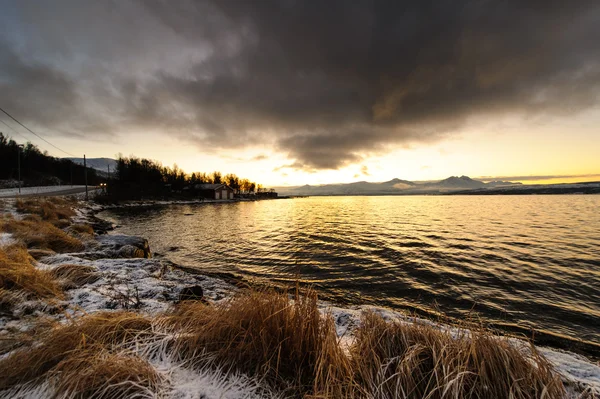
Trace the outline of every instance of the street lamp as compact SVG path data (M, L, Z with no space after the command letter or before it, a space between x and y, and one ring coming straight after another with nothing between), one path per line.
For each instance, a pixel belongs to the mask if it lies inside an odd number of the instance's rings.
M22 150L24 146L23 144L19 144L17 145L18 149L18 184L19 182L18 190L19 196L21 193L21 175L20 160L21 148Z

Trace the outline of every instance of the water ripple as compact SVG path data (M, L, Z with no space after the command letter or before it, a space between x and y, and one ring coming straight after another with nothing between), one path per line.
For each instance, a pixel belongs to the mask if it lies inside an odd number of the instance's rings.
M414 197L328 197L213 205L177 206L147 209L110 211L104 214L121 224L120 232L145 236L149 239L152 248L178 263L203 269L234 272L249 276L283 282L293 281L297 276L342 299L418 309L435 314L438 310L453 317L477 316L494 324L533 328L590 341L600 341L600 196L566 196Z

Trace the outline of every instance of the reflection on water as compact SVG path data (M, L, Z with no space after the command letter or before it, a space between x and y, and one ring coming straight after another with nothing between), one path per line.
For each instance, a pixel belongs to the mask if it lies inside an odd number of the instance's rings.
M298 275L327 292L353 300L395 307L412 307L430 311L437 309L453 317L475 314L491 322L519 324L600 343L600 196L567 196L337 197L319 197L285 200L223 204L212 204L105 212L101 216L113 218L123 225L118 232L148 237L152 250L165 254L174 262L204 269L227 271L278 281L294 280Z

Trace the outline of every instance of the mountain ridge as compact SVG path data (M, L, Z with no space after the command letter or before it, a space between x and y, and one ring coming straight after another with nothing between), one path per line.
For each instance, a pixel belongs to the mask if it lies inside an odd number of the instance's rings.
M110 158L100 157L102 158L87 158L86 163L87 167L94 169L107 175L110 166L110 173L115 173L117 164L117 160ZM82 165L84 164L84 158L65 158L77 164Z
M276 187L275 190L284 195L361 195L420 194L441 193L457 191L516 186L522 185L518 182L498 181L485 182L473 179L465 175L460 176L451 176L442 180L430 182L416 182L395 178L388 181L380 182L372 182L362 181L347 183L340 183L320 185L315 186L306 184L302 186L288 187Z

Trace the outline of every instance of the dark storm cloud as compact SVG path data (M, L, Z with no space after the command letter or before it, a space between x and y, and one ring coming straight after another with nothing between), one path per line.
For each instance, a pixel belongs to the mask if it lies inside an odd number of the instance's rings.
M399 145L436 140L457 132L471 116L517 112L524 115L539 113L564 114L597 105L600 82L600 54L595 40L600 36L600 7L596 1L333 1L172 1L150 1L91 4L82 2L42 4L15 3L10 21L19 21L7 49L0 54L0 90L11 93L7 106L13 106L29 121L54 127L58 130L88 134L111 133L133 129L159 129L208 149L266 145L284 152L294 161L287 166L306 170L335 169ZM24 106L35 98L39 106ZM52 103L52 114L43 107ZM60 14L65 20L52 24Z

